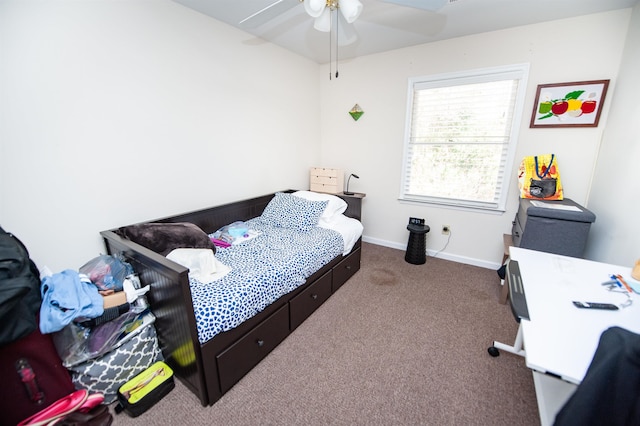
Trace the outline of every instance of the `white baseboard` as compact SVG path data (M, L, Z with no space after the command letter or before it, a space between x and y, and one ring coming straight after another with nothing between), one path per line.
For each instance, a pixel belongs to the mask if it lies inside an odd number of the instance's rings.
M456 262L496 270L502 265L497 262L489 262L484 260L466 257L444 252L440 252L435 257ZM362 241L373 244L401 250L406 250L406 244L405 244L384 240L363 235ZM437 252L433 250L427 250L427 256L434 257Z

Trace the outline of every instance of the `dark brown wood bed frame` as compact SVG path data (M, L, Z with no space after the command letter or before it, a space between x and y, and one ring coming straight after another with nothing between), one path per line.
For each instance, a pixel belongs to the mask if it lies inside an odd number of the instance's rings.
M199 342L188 277L188 269L151 250L117 235L114 229L101 232L108 254L122 256L133 266L142 284L151 286L147 298L156 319L155 325L160 346L167 362L174 370L175 374L200 400L203 406L213 404L294 330L356 272L360 269L361 249L360 239L348 256L337 256L328 264L308 278L304 285L283 296L258 314L231 330L220 334L203 344ZM211 233L234 221L244 221L261 215L274 194L263 196L192 212L155 220L148 222L192 222L207 233ZM345 215L361 220L361 199L336 194L349 204Z

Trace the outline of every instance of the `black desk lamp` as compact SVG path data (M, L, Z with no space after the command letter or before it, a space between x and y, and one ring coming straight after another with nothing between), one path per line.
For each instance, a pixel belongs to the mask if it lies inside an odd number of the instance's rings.
M350 174L347 181L346 191L344 191L344 194L347 195L354 195L354 192L349 192L349 188L350 178L353 177L357 179L359 179L359 176L354 174Z

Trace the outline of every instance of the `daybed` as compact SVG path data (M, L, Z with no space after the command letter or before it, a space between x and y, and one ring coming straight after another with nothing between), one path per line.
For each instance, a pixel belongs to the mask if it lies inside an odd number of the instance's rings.
M310 275L302 285L283 295L253 316L231 329L220 332L204 342L198 327L198 315L193 306L189 269L168 259L164 255L151 250L122 236L122 228L100 232L110 255L120 255L133 266L142 284L151 286L147 298L156 319L155 325L163 354L179 379L193 392L197 395L203 405L212 405L283 340L360 268L361 242L359 236L348 253L339 253L318 270ZM277 193L201 210L152 221L144 223L190 223L196 225L207 234L211 234L223 227L237 221L247 221L260 216ZM361 216L361 199L338 195L348 204L344 215L359 220ZM225 250L218 248L216 258Z

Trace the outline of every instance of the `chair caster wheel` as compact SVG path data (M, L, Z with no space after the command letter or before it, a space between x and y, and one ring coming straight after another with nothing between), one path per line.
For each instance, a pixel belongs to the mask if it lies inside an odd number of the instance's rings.
M492 346L488 348L488 352L492 357L496 357L500 355L499 351L496 347Z

